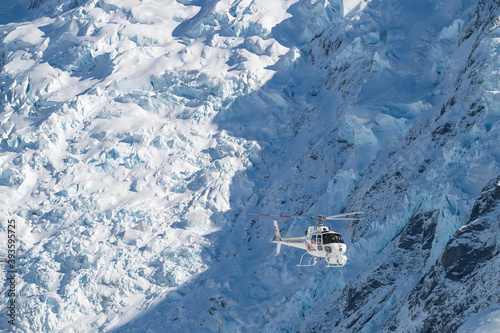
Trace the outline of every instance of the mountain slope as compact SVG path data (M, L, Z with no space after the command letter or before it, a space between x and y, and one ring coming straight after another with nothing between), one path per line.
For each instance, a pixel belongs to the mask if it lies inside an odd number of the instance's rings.
M263 331L420 331L473 329L481 316L495 316L498 299L498 218L496 200L498 170L497 39L498 5L493 1L289 1L27 1L1 7L9 16L1 21L2 141L0 212L19 223L18 328L25 331ZM302 252L286 248L277 258L267 240L273 233L271 220L238 215L239 211L315 215L364 210L363 222L333 225L347 240L349 263L342 269L325 269L321 263L308 269L295 267ZM284 236L302 235L307 225L295 220L279 222Z

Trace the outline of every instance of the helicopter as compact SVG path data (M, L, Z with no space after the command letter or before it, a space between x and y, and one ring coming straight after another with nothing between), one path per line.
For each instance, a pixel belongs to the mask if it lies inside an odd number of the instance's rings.
M298 266L313 266L317 264L318 259L325 258L327 263L326 267L342 267L347 263L346 250L346 245L340 233L328 229L322 222L326 220L362 220L352 216L356 214L362 214L362 212L355 212L329 216L320 215L316 216L299 216L279 215L243 213L238 214L286 218L296 218L317 220L317 226L309 226L305 233L305 236L300 237L284 238L281 237L277 220L274 219L275 238L269 239L271 243L277 243L277 251L276 256L280 253L281 245L286 245L302 249L306 251L301 257ZM304 255L309 255L308 261L303 263Z

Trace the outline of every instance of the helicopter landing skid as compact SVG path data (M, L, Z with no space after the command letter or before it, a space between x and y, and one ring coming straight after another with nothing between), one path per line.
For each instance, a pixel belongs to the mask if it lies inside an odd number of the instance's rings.
M316 257L310 255L308 252L305 252L301 257L299 264L296 266L312 266L316 265L318 260L317 259ZM309 254L310 256L310 257L307 264L302 264L303 258L305 254Z
M318 261L318 258L309 254L308 252L305 252L301 257L299 264L296 266L304 267L304 266L308 267L316 265ZM333 256L327 256L326 259L327 264L326 267L342 267L344 266L346 262L345 258L340 258ZM303 259L306 254L310 255L310 257L307 263L303 263Z

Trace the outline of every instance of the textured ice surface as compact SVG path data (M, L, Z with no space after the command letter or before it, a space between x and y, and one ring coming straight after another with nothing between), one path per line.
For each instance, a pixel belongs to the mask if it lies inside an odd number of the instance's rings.
M0 208L3 232L7 215L19 222L18 329L39 332L116 330L121 331L294 331L337 327L337 331L379 331L387 328L393 318L406 316L394 310L442 255L448 241L468 219L474 202L485 185L499 174L498 131L498 38L488 1L312 1L192 1L114 0L84 1L29 0L0 5L0 136ZM351 211L365 211L363 222L330 226L344 234L349 261L342 270L325 269L321 263L307 270L296 268L301 252L286 248L277 258L267 241L272 235L272 220L236 215L239 211L317 215ZM293 220L280 222L283 237L302 235L308 224ZM467 332L481 325L479 316L463 326ZM423 317L414 317L407 327L421 329ZM486 300L477 309L488 310Z

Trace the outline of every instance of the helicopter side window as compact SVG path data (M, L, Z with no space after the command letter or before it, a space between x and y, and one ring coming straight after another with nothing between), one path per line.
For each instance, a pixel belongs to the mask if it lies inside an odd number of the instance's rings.
M316 244L316 235L313 235L311 239L311 243L314 244Z

